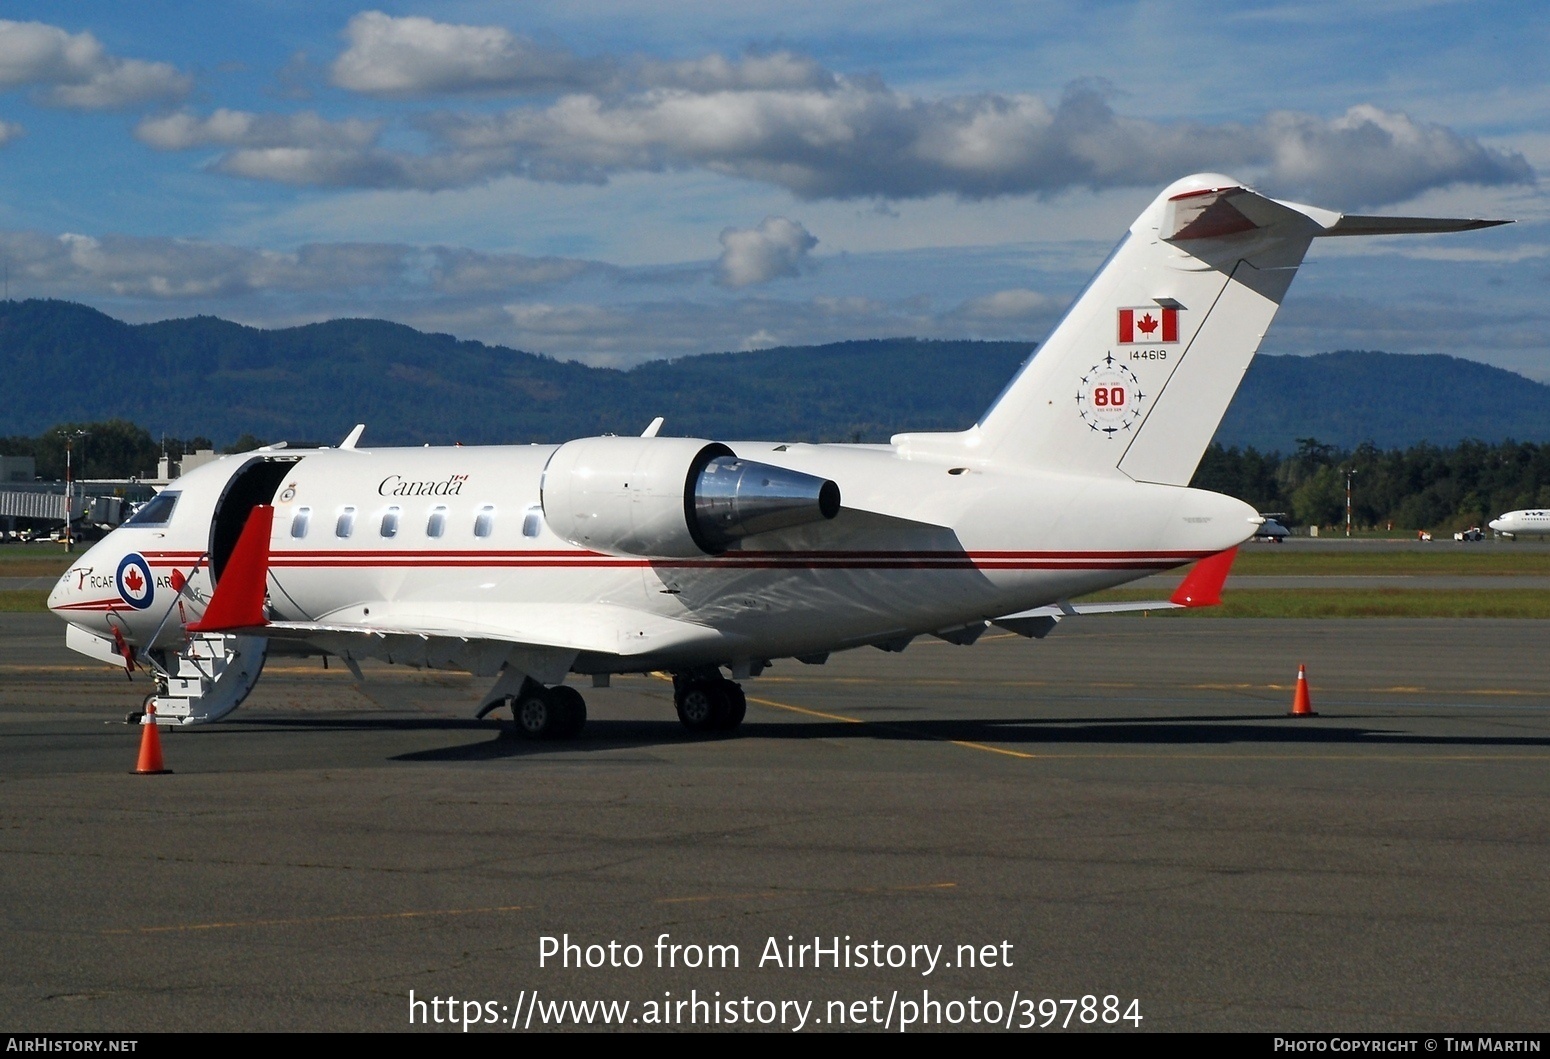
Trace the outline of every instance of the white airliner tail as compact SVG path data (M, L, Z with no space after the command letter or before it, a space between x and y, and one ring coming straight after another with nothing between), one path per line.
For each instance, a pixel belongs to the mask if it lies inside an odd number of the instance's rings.
M1175 485L1187 485L1315 236L1460 231L1504 222L1494 221L1348 216L1332 211L1269 199L1220 174L1198 174L1172 184L1143 212L1085 290L975 428L957 435L902 434L893 439L904 453L961 448L978 460Z

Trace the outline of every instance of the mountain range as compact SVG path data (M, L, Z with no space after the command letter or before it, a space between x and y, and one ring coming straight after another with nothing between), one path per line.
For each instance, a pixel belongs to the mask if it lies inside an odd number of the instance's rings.
M122 418L176 437L206 436L224 444L245 433L268 439L336 439L366 421L368 444L475 443L551 441L602 433L637 433L658 414L667 418L663 433L714 438L881 441L899 430L957 430L973 423L1036 347L1032 342L931 341L897 338L710 354L644 364L628 371L592 367L378 320L349 319L267 331L207 316L130 325L84 305L56 300L0 301L0 435L36 435L59 423ZM1258 356L1216 435L1222 444L1291 452L1305 436L1344 448L1370 440L1384 448L1466 439L1550 442L1550 388L1509 371L1447 356L1344 351L1311 356Z

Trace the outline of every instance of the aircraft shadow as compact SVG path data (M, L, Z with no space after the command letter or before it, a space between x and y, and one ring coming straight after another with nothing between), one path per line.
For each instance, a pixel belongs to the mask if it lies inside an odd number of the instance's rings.
M388 760L411 762L473 761L611 751L734 739L783 741L857 739L923 742L973 742L1023 749L1086 746L1297 746L1350 745L1396 748L1550 748L1550 736L1425 735L1349 723L1351 719L1313 721L1262 715L1175 715L1152 718L981 718L849 722L817 720L789 722L745 721L737 736L689 734L674 720L591 720L579 738L563 741L531 741L515 735L508 723L448 717L248 718L239 723L196 730L200 736L239 735L245 730L285 730L310 733L454 732L478 738L466 743L393 755Z
M1479 748L1550 747L1550 737L1450 735L1425 735L1353 725L1310 724L1307 720L1256 717L1167 717L1154 720L1121 719L1041 720L1014 721L978 719L853 723L818 721L787 723L745 722L736 738L773 740L862 739L925 742L972 742L1024 749L1081 746L1220 746L1224 745L1291 746L1352 745L1393 748L1460 747ZM594 721L577 740L557 743L498 737L489 741L408 753L393 758L404 761L454 761L637 748L730 738L690 735L675 722Z

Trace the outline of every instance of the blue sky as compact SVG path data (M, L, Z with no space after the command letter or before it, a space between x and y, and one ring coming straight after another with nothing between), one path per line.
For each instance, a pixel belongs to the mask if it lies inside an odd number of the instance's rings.
M0 30L0 237L13 297L70 297L134 322L208 313L264 327L366 315L592 363L629 364L653 357L886 335L1040 339L1141 207L1171 179L1200 168L1227 172L1279 197L1361 212L1511 217L1519 224L1466 235L1318 242L1263 347L1270 353L1356 348L1463 354L1550 381L1550 219L1540 175L1550 170L1550 16L1539 3L1424 2L935 4L931 3L435 3L375 5L238 0L221 4L9 3Z

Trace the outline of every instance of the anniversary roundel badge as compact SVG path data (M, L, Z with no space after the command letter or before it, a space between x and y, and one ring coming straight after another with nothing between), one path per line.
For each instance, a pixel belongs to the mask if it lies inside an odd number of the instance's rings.
M116 578L117 588L121 596L128 604L136 609L145 609L152 604L154 593L154 582L148 562L138 553L128 553L118 566Z
M1092 431L1112 438L1121 433L1132 430L1140 415L1141 403L1144 398L1138 376L1110 353L1083 376L1076 397L1079 414Z

